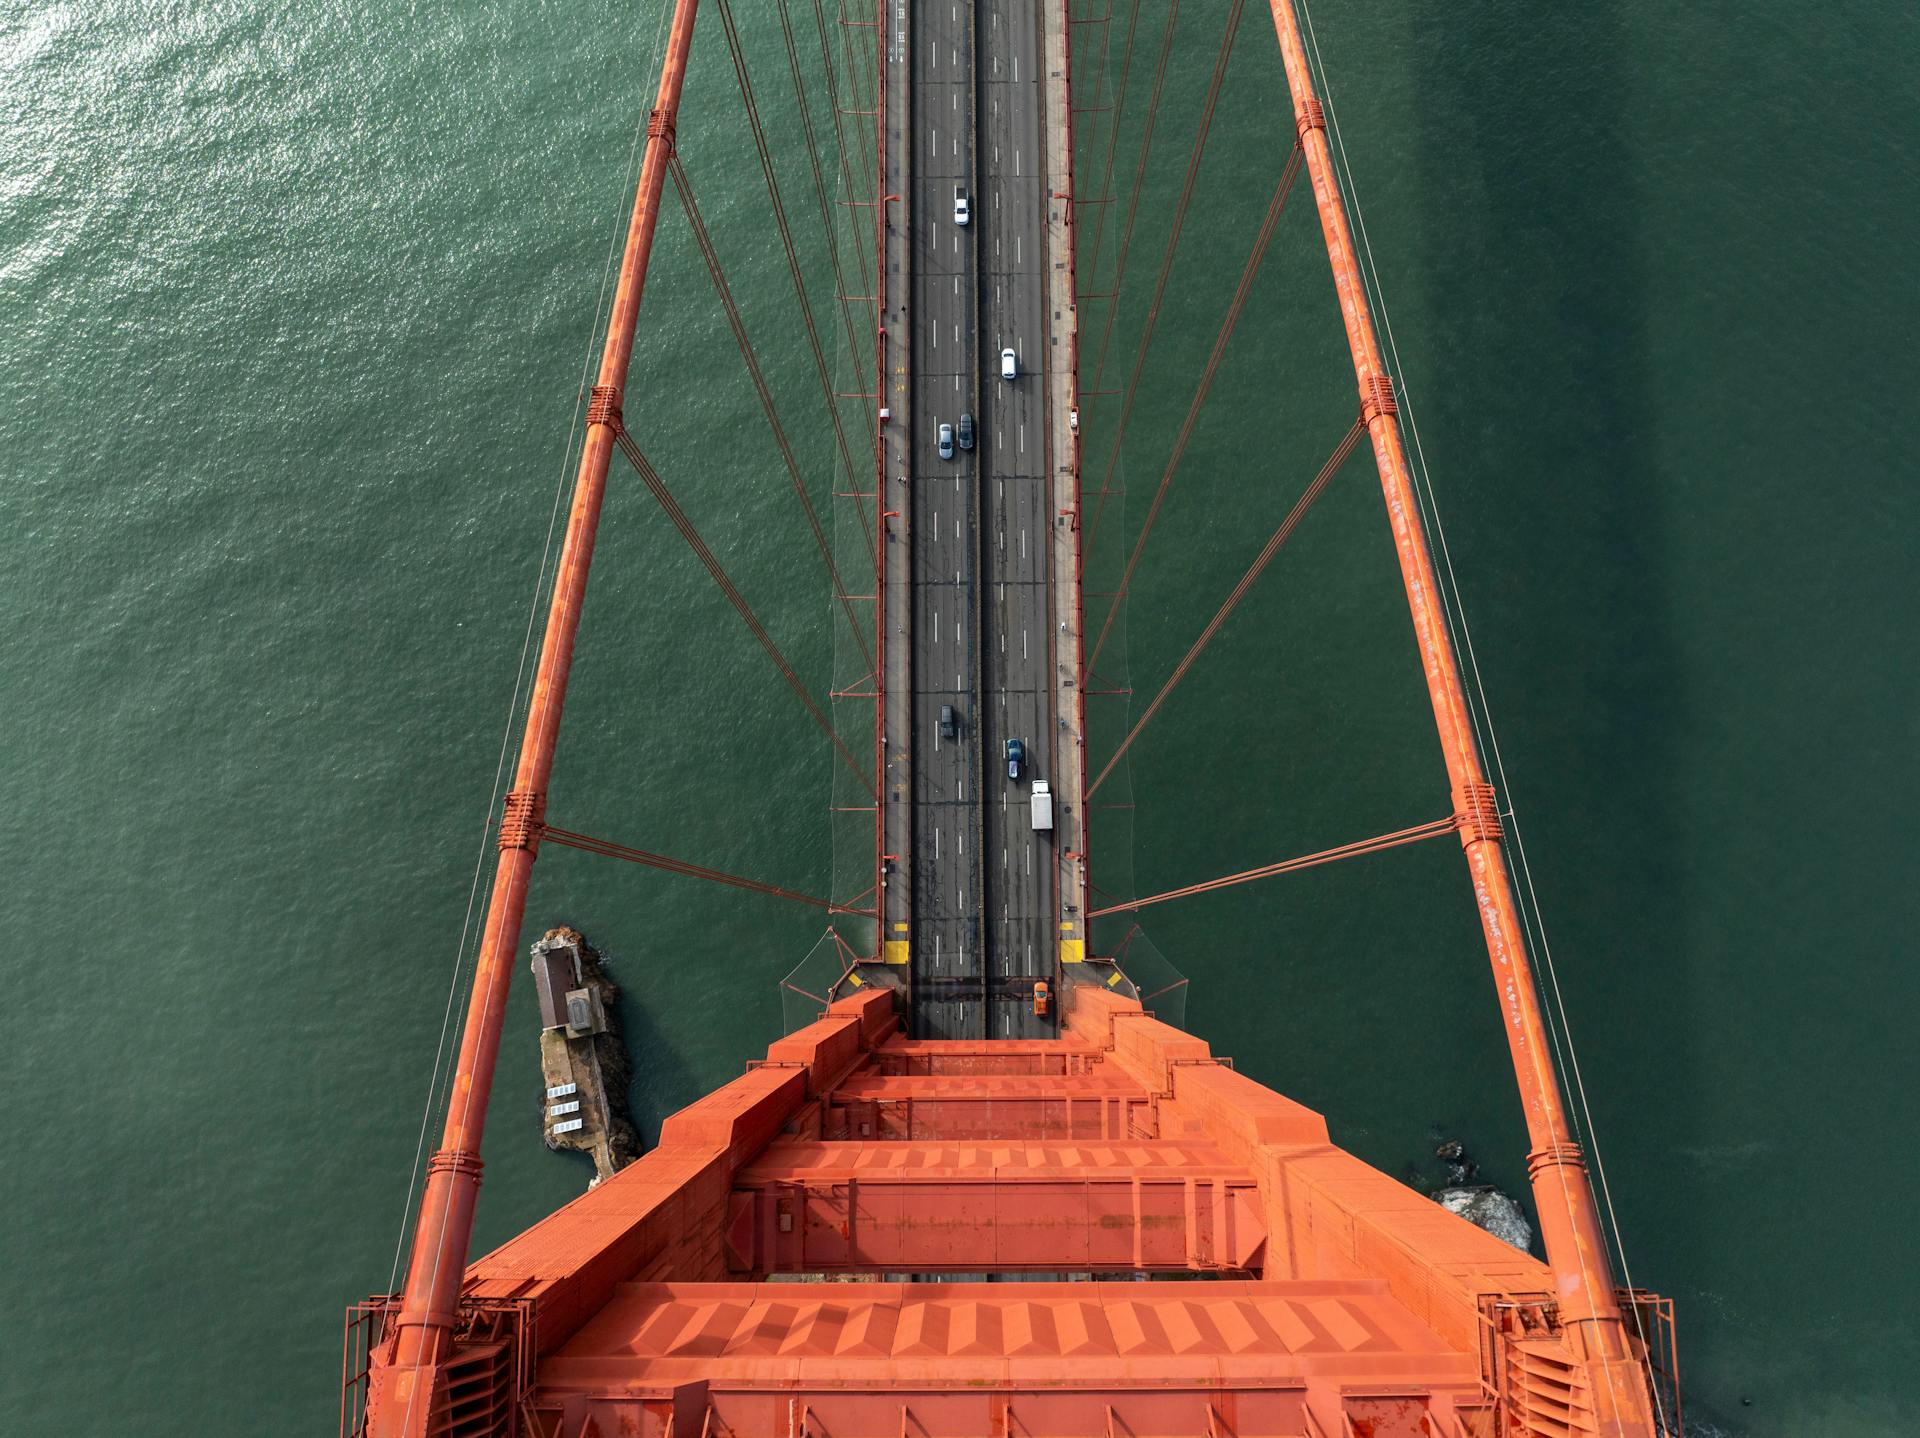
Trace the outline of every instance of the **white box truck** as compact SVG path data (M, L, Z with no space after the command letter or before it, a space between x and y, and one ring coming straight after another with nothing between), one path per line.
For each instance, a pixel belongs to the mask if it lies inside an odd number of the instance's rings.
M1032 785L1030 798L1032 828L1036 831L1050 831L1053 827L1053 802L1048 780L1035 780Z

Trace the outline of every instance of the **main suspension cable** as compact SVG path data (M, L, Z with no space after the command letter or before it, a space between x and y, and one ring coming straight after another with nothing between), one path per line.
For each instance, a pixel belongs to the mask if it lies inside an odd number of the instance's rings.
M1456 650L1465 650L1472 682L1469 714L1486 750L1491 756L1505 808L1503 812L1526 897L1521 913L1547 972L1560 1032L1555 1045L1564 1040L1566 1050L1562 1083L1569 1081L1579 1103L1587 1143L1592 1152L1622 1282L1632 1289L1631 1272L1551 950L1480 670L1421 438L1406 387L1402 365L1313 23L1305 0L1298 0L1312 59L1362 247L1372 301L1379 312L1392 363L1397 396L1413 441L1425 511L1429 512L1447 578L1437 598L1451 630L1457 629ZM1640 1310L1632 1309L1641 1342L1652 1350Z
M1459 822L1454 816L1423 824L1195 884L1091 911L1087 915L1089 920L1117 913L1134 911L1144 907L1330 863L1375 853L1456 832Z
M697 531L644 452L638 446L622 424L616 428L616 443L679 533L684 538L817 725L838 750L840 756L870 793L877 793L872 778L861 767L804 684Z
M1232 0L1165 245L1163 257L1131 368L1117 425L1109 443L1106 467L1100 486L1100 497L1086 543L1087 550L1094 550L1109 488L1120 457L1144 366L1154 335L1211 128L1243 12L1245 0Z
M863 917L874 917L873 911L848 908L835 902L704 866L543 824L539 832L542 840L672 873L748 890L795 902Z
M716 0L749 126L760 161L772 211L803 322L822 395L832 426L849 490L854 498L870 560L877 564L878 558L872 526L862 494L856 487L855 471L834 389L807 294L806 285L750 79L745 53L738 32L729 0Z
M469 965L468 943L476 910L483 911L491 899L492 881L483 882L486 858L493 848L495 816L512 748L512 734L520 711L528 660L550 579L549 566L560 521L576 439L586 399L615 263L627 221L625 204L617 205L592 324L588 331L574 410L560 462L546 536L529 603L528 615L487 808L483 815L461 935L456 950L413 1161L405 1194L387 1292L395 1292L428 1133L435 1113L443 1110L454 1067L444 1061L457 1003ZM648 111L637 112L622 181L622 198L632 192L641 158ZM641 69L652 70L664 43L672 7L662 5Z
M1090 800L1207 645L1212 641L1229 615L1247 593L1352 452L1366 431L1364 425L1357 420L1286 516L1238 584L1162 686L1149 706L1132 728L1086 792L1085 799Z
M872 652L852 607L852 599L844 583L796 458L779 419L775 403L751 343L680 159L675 155L669 163L669 172L683 205L712 282L762 404L763 410L782 456L835 593L868 672L874 669Z
M1159 485L1132 550L1119 585L1110 602L1100 633L1084 668L1094 671L1121 605L1130 591L1130 584L1202 410L1227 347L1252 288L1302 162L1302 152L1296 145L1278 182L1237 287L1168 460ZM1108 492L1103 487L1092 525L1095 535Z

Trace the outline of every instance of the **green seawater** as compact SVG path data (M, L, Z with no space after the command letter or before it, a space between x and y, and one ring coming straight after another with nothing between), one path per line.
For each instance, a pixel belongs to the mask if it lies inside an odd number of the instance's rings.
M657 5L15 4L0 10L0 826L3 843L0 1429L25 1435L328 1432L344 1304L387 1284L514 678L637 117L649 102ZM1906 1209L1916 1188L1916 629L1920 19L1891 3L1320 4L1313 17L1530 853L1634 1281L1675 1298L1693 1412L1739 1434L1899 1435L1920 1429L1920 1286ZM1435 817L1447 802L1379 497L1362 456L1343 473L1132 753L1132 852L1101 857L1104 878L1150 892ZM1524 1139L1458 849L1435 843L1146 911L1150 938L1192 980L1185 1021L1249 1073L1327 1112L1339 1141L1394 1174L1426 1165L1436 1131L1464 1138L1493 1182L1522 1190ZM555 822L807 890L828 887L830 757L641 488L620 474L610 494L552 797ZM1150 694L1351 420L1354 398L1305 188L1296 191L1151 543L1114 667ZM585 928L623 982L642 1127L738 1072L781 1028L777 980L821 934L813 913L549 847L528 921ZM697 257L669 203L626 418L797 668L823 690L835 658L821 571ZM1116 476L1129 490L1106 546L1138 527L1291 139L1270 26L1250 5ZM718 28L705 20L680 137L716 242L824 507L832 452ZM531 995L520 985L496 1091L477 1246L490 1247L581 1190L586 1170L538 1144ZM1226 6L1184 5L1107 373L1127 376ZM737 5L811 273L822 265L772 7ZM1163 8L1148 0L1115 175L1130 178ZM1088 410L1089 472L1106 466L1117 401ZM1082 167L1106 152L1083 120Z

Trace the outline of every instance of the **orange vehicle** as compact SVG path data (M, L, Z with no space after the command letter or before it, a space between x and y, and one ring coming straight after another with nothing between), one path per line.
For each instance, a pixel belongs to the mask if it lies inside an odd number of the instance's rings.
M1050 1000L1050 987L1046 980L1039 980L1035 982L1033 993L1033 1014L1038 1017L1045 1017L1048 1012Z

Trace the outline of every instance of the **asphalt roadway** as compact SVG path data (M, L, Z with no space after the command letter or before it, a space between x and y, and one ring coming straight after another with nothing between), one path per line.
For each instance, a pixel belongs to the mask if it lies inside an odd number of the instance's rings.
M1056 983L1055 840L1030 827L1029 784L1053 773L1055 742L1048 584L1051 528L1047 487L1045 251L1046 193L1040 21L1036 0L931 0L913 6L911 81L912 178L910 183L913 656L913 1027L922 1038L1045 1037L1055 1033L1055 1017L1033 1015L1034 980ZM942 461L936 447L941 423L958 424L963 412L975 418L976 447ZM1029 755L1018 781L1007 776L1005 742L1021 738ZM1000 378L1000 352L1007 346L1020 356L1020 374L1011 382ZM970 196L973 222L964 229L953 220L956 188ZM943 705L956 711L957 738L939 734Z

